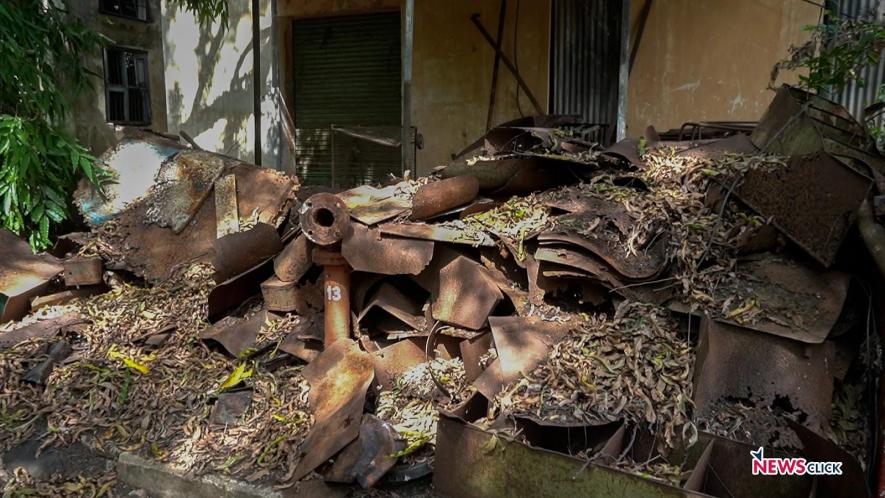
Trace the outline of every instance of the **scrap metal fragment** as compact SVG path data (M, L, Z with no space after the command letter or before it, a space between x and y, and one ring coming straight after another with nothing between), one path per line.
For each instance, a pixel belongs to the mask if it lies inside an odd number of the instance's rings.
M459 346L465 370L466 382L472 382L478 378L485 369L481 363L481 358L489 353L492 343L493 335L487 331L472 338L467 339L461 342Z
M296 311L299 307L299 301L301 298L296 282L286 282L282 281L274 275L262 283L260 287L265 304L268 310L273 311L287 312Z
M94 285L103 283L103 263L101 259L97 257L76 257L64 261L63 266L64 270L63 274L66 286L71 287L86 285Z
M462 175L426 184L418 188L412 198L412 208L409 218L413 220L424 220L449 210L466 204L476 198L479 192L479 182L474 176Z
M28 325L6 332L0 333L0 349L7 348L30 339L51 337L57 334L61 330L67 327L89 322L88 318L78 313L71 313L38 321Z
M418 223L386 223L379 226L381 233L403 237L442 242L447 242L475 246L482 246L491 247L495 246L494 241L488 235L483 232L469 232L443 226Z
M427 360L423 346L425 342L418 338L408 338L394 343L371 354L374 362L376 385L382 390L388 390L393 388L396 377Z
M608 231L595 230L592 236L583 236L569 229L558 228L554 231L541 233L538 237L540 243L551 242L570 244L589 251L604 261L620 274L629 279L636 280L644 280L653 278L663 272L667 264L667 236L660 236L647 247L631 253L620 240L618 236ZM582 226L587 226L590 222L583 213L560 217L557 223L576 223Z
M428 264L433 256L434 242L427 240L404 239L397 237L383 236L379 230L369 228L354 222L343 241L341 251L344 257L354 270L387 275L410 274L415 275L421 272Z
M263 324L273 316L264 312L260 312L247 319L235 317L226 317L205 330L200 335L201 339L218 343L232 356L237 357L253 344Z
M281 281L290 282L299 280L310 268L313 264L311 256L312 245L308 240L306 236L302 233L285 247L280 254L275 257L274 262L274 272Z
M26 241L21 239L11 232L0 228L0 253L2 257L0 264L0 323L20 318L25 315L29 307L29 300L42 292L48 287L50 280L62 271L62 266L56 258L45 254L35 255Z
M337 195L326 192L311 195L301 206L299 218L302 231L310 241L322 246L327 246L341 241L347 231L350 219L347 207Z
M225 311L240 305L250 297L260 293L260 284L273 275L272 260L268 259L251 268L216 285L210 292L207 299L208 305L207 312L209 321L214 321L223 315Z
M371 355L360 350L357 343L349 339L339 339L331 345L303 370L303 376L310 383L309 403L316 421L301 447L303 455L295 470L294 479L299 480L341 450L349 443L358 437L366 394L374 378L374 370Z
M66 340L62 340L53 344L50 348L46 359L28 371L23 378L24 381L39 385L44 385L55 366L63 361L74 352L71 346Z
M247 390L231 391L220 394L212 407L209 418L209 422L210 426L223 426L228 427L238 425L241 421L242 417L251 405L252 397L252 389L245 389Z
M104 285L95 285L77 288L37 297L31 300L31 310L33 311L43 307L50 306L62 305L74 300L88 297L106 292L109 288Z
M811 156L792 157L784 168L772 169L759 169L748 171L735 193L738 198L764 217L771 218L774 225L825 267L832 265L841 246L856 218L858 209L870 190L872 181L828 154L819 153Z
M870 497L871 494L863 468L855 457L830 440L792 420L787 419L787 423L791 429L795 431L802 443L803 453L810 461L825 462L841 462L841 475L825 475L817 476L817 491L820 496L835 496Z
M483 327L492 311L503 298L503 294L482 265L464 256L459 255L440 269L438 288L431 292L432 305L431 310L433 319L473 330L477 330Z
M212 262L216 270L216 281L221 282L241 273L253 267L257 264L279 253L282 249L282 242L276 230L273 226L263 223L257 223L252 229L228 235L216 240L214 244L214 256Z
M378 309L383 310L412 329L421 331L426 328L426 318L421 314L422 303L416 302L404 294L391 284L385 282L381 284L376 292L357 317L357 322L362 322L373 310Z
M218 179L215 183L215 201L216 223L216 238L220 238L240 231L236 184L236 176L233 174L228 174Z
M347 483L356 482L365 489L373 486L393 467L397 460L396 454L405 448L405 441L399 439L398 434L391 424L371 414L364 414L359 432L359 437L337 455L331 469L324 475L325 481Z
M407 199L395 195L397 186L390 186L380 189L367 185L365 185L337 194L348 208L351 217L367 225L373 225L394 217L407 211L411 208L411 202Z
M776 401L786 399L793 408L807 414L806 426L813 428L826 427L832 411L833 375L835 349L832 343L806 344L702 318L695 379L694 402L700 414L717 401L723 399L746 399L758 406L772 406Z
M511 317L490 317L489 321L498 358L493 364L497 364L494 368L490 367L480 375L475 384L482 393L491 400L499 393L502 387L530 373L547 358L549 350L565 336L572 327L571 322L549 322L536 317Z

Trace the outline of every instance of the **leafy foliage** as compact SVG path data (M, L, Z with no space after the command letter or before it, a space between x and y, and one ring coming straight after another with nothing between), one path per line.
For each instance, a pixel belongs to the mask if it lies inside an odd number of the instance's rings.
M27 236L32 248L43 249L49 245L51 227L69 217L70 194L81 175L97 185L104 173L94 165L95 159L62 127L69 108L68 98L75 95L89 83L79 55L97 50L102 42L102 37L77 20L67 15L67 0L48 2L40 0L5 0L0 3L0 200L3 210L0 214L0 223L12 232Z
M790 47L788 58L776 64L772 71L771 82L773 84L781 70L805 69L808 73L799 76L799 86L807 90L820 93L837 92L853 80L862 86L864 82L859 71L867 66L877 64L882 50L885 46L885 25L872 13L855 18L835 16L828 12L828 22L816 25L805 26L805 30L811 33L809 40L803 45Z
M173 0L173 4L177 5L184 10L190 12L196 16L201 24L205 26L218 19L223 27L227 26L229 18L229 13L228 0Z

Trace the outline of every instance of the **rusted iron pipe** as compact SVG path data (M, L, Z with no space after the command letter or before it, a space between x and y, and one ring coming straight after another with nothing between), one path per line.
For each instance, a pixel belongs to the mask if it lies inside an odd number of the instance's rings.
M350 335L351 314L350 307L350 267L341 253L340 243L346 231L350 229L350 216L346 206L337 195L329 193L318 193L307 199L301 209L300 220L302 230L307 239L316 244L311 254L314 263L324 267L324 343L326 347L341 339L347 339Z
M316 248L313 252L314 262L324 267L324 345L327 347L339 340L349 338L351 325L350 296L350 267L341 255L340 250L321 248Z
M449 210L468 203L476 198L479 192L479 181L475 176L462 175L431 183L419 187L412 198L412 210L409 219L416 220L424 220Z

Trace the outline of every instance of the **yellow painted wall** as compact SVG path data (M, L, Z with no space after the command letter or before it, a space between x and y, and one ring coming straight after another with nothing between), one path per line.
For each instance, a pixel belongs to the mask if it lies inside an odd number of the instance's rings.
M494 52L470 20L472 13L479 13L481 21L494 36L497 30L499 2L495 0L416 0L415 6L412 99L412 123L424 137L424 149L418 151L416 161L418 174L426 174L431 168L449 161L452 155L484 134L489 100ZM525 0L520 2L516 62L524 79L543 107L547 100L549 0ZM291 58L291 33L285 24L296 18L355 14L402 8L400 0L337 0L326 2L303 0L278 0L277 13L281 58ZM534 114L531 104L522 91L517 105L515 80L502 63L499 70L496 104L492 125L519 117ZM516 25L516 1L509 0L503 48L507 55L514 59L513 36ZM291 72L285 59L281 65L282 85L288 99L292 98L292 88L288 76Z
M821 9L798 0L653 0L651 9L629 82L628 103L628 136L640 135L648 124L660 130L678 127L686 121L743 120L758 120L774 95L767 87L772 67L778 61L786 57L789 46L807 40L803 26L817 23ZM631 17L635 20L645 0L632 0ZM795 82L795 75L786 75L780 82Z

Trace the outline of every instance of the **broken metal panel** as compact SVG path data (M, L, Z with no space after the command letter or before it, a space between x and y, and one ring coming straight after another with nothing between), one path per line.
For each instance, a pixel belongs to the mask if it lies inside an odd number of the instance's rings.
M103 261L98 257L90 257L86 258L76 257L63 261L63 270L65 285L69 287L73 287L83 285L94 285L103 283Z
M242 417L251 406L253 390L249 389L227 392L220 394L211 409L209 419L210 426L220 426L229 427L237 425L241 422Z
M393 455L405 449L405 441L399 440L397 432L390 423L386 422L371 414L364 414L360 428L359 437L337 455L331 468L324 476L326 481L345 483L357 482L363 489L372 487L393 467L397 460Z
M795 431L802 443L803 453L810 461L829 462L842 462L842 474L830 476L826 475L817 476L816 490L819 496L848 496L862 498L871 496L865 472L855 457L830 440L799 424L792 420L787 419L790 428Z
M363 226L357 223L353 223L350 230L345 236L342 242L341 253L354 270L387 275L409 274L416 275L426 267L432 258L434 245L433 241L425 240L406 239L395 237L383 236L381 231Z
M491 278L486 276L487 270L480 264L464 256L459 256L441 268L439 274L439 284L435 292L431 292L432 303L431 310L434 319L473 330L478 330L484 326L490 314L502 299L503 295Z
M331 345L303 370L303 376L310 384L309 400L311 409L316 421L301 447L303 455L295 471L294 479L300 479L337 453L358 436L367 391L374 378L374 368L371 356L360 350L358 344L349 339L340 338Z
M311 255L312 247L310 242L303 233L297 236L294 241L290 242L274 259L274 271L277 277L282 281L287 282L296 281L306 274L313 264Z
M74 195L74 203L89 224L97 227L122 212L133 202L145 196L154 183L162 165L183 149L181 145L173 141L154 136L149 139L125 138L98 158L100 163L114 175L114 182L104 186L101 194L86 182L82 182Z
M378 226L382 234L396 235L402 237L469 245L475 247L482 246L491 247L495 246L494 241L488 235L483 232L466 232L462 230L436 225L431 225L420 223L388 223Z
M55 343L49 348L46 359L29 370L23 377L24 381L39 385L45 385L46 381L54 368L72 354L73 350L70 344L66 340L62 340Z
M232 357L237 357L253 344L261 328L267 320L273 319L271 315L264 312L260 312L247 319L232 317L226 317L205 330L200 334L201 340L218 342Z
M362 223L370 226L389 219L406 212L411 208L411 202L402 196L396 196L397 185L391 186L380 189L367 184L338 194L349 210L351 217Z
M60 273L63 268L57 259L46 254L34 255L28 243L5 229L0 229L0 252L3 256L0 266L0 323L19 318L25 315L29 308L29 300L42 292L48 287L50 280Z
M831 266L849 230L855 221L858 209L871 188L871 181L826 153L818 153L807 157L792 157L784 168L768 170L760 169L749 171L735 192L739 199L766 218L772 218L772 223L791 240L801 247L825 267Z
M718 320L754 330L809 343L822 343L827 339L839 319L845 304L851 279L848 274L835 271L819 271L791 260L774 257L764 257L760 259L738 262L734 277L717 288L714 297L725 301L728 297L759 303L765 310L757 316L745 318L740 314L725 313ZM733 308L738 309L747 305L743 302L734 302Z
M695 377L694 401L699 413L704 413L718 401L724 399L746 399L758 406L771 406L778 399L786 398L794 409L800 410L807 415L806 427L826 427L831 414L834 379L835 348L832 343L806 344L714 321L708 318L702 318ZM745 362L749 358L753 358L753 367L748 369Z
M385 311L410 328L415 330L422 331L427 328L426 320L421 311L423 303L417 302L404 294L391 284L385 282L381 284L376 292L357 317L357 322L362 322L373 310L378 309Z
M397 342L372 353L375 367L375 383L381 390L388 390L393 388L397 376L422 363L427 361L424 345L427 341L421 338L408 338Z
M202 151L183 151L173 160L163 163L145 200L149 205L146 215L145 221L169 228L175 233L179 233L186 228L212 191L213 185L224 172L228 164L236 161L216 154Z
M215 240L214 245L214 255L212 261L216 271L216 281L223 281L241 273L261 262L278 254L283 248L281 240L276 230L273 226L263 223L258 223L250 230L234 233Z
M46 319L5 332L0 333L0 349L11 347L30 339L51 337L57 334L62 330L68 327L90 322L86 317L77 313L71 313L60 316Z
M216 238L220 238L240 231L236 184L236 176L232 174L228 174L218 179L215 183L216 231Z
M443 496L455 498L506 497L510 498L529 497L595 496L604 491L606 496L615 497L653 496L664 497L708 496L665 485L620 471L604 467L556 452L527 446L503 436L488 432L446 415L441 415L438 427L433 487Z

